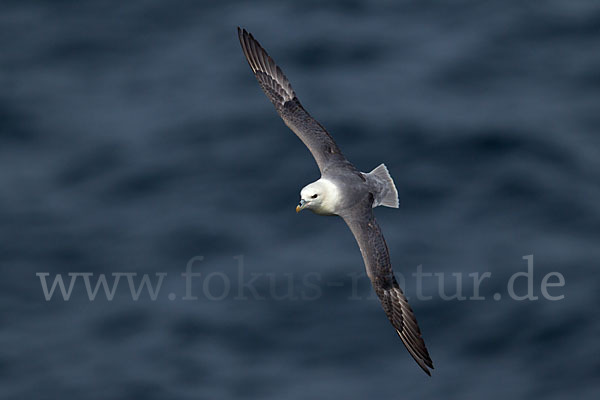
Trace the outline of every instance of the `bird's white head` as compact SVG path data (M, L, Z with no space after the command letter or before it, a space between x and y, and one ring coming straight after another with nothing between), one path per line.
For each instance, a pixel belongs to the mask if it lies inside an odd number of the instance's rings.
M321 179L306 186L301 190L300 197L301 198L300 202L296 208L296 212L299 212L304 209L310 210L317 214L324 215L334 215L335 213L339 198L337 186L331 181L324 179Z

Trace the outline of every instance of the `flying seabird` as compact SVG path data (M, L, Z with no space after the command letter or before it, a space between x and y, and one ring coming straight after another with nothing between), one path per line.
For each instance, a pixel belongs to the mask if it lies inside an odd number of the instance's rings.
M338 215L344 220L352 232L359 246L363 258L367 273L389 319L410 354L422 369L429 375L433 365L413 312L407 301L394 276L388 249L381 230L374 217L373 208L381 205L394 208L399 207L398 194L393 181L385 165L381 164L369 173L362 173L348 161L325 128L304 109L283 72L250 33L238 27L239 39L245 56L259 84L285 123L302 141L312 154L321 172L321 178L303 188L300 194L300 202L296 208L297 213L306 208L320 215Z

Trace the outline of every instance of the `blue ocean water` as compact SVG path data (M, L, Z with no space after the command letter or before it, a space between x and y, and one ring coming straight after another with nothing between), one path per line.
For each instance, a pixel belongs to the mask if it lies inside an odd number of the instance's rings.
M245 398L275 399L396 397L425 399L596 398L600 392L599 295L600 223L600 5L594 1L547 2L357 2L144 2L4 1L0 6L0 300L0 397L7 399L222 399ZM373 297L354 238L341 220L293 212L302 186L318 178L318 169L302 143L283 125L251 74L237 40L236 26L250 30L284 70L305 107L330 131L347 157L365 172L385 161L400 191L401 209L376 209L398 275L402 279L436 367L430 379L413 362ZM512 275L527 272L529 254L533 264L532 287L537 300L517 300L506 291ZM57 291L46 301L42 281L50 287L58 273L74 285L68 301ZM94 286L101 275L111 284L120 277L111 301L101 289L92 301L85 290L85 278ZM484 275L477 300L444 299L457 291L457 278L466 297L475 297L472 274ZM128 283L138 286L145 273L158 290L154 299L143 287L135 301ZM554 273L547 293L563 299L549 300L540 289L545 276ZM528 289L524 276L516 279L515 293L522 297ZM427 274L420 286L413 274L420 270ZM200 276L182 277L188 267Z

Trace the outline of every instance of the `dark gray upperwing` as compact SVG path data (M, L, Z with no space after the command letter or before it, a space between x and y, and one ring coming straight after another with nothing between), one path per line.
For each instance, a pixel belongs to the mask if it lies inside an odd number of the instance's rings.
M250 66L264 92L274 105L277 111L285 123L302 141L312 154L322 174L332 162L340 161L347 162L345 158L329 133L303 108L289 82L281 70L267 53L249 32L238 27L238 34L242 48Z
M408 351L423 370L430 376L429 368L434 368L413 312L395 279L392 268L388 248L379 226L375 219L372 207L373 197L370 193L362 202L340 214L351 230L357 241L364 260L367 273L388 317Z

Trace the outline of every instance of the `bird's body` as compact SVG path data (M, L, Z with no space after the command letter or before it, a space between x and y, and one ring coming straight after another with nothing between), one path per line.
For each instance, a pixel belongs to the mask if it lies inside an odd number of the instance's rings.
M344 212L363 200L369 192L374 195L373 208L382 205L398 208L397 191L385 165L382 164L373 171L369 173L354 171L344 168L334 168L324 173L320 179L306 186L301 192L301 201L310 202L315 194L322 197L323 201L308 209L320 215L336 215L341 216Z
M301 199L296 211L307 209L321 215L336 215L342 217L357 240L368 275L388 317L410 354L424 371L429 375L433 365L413 313L393 274L387 245L373 214L373 208L380 205L398 208L398 194L393 181L386 167L382 164L369 173L362 173L346 159L329 133L303 108L289 82L281 70L255 39L246 31L238 28L238 34L245 56L261 87L285 123L303 142L311 152L321 172L321 178L303 188L301 192Z

